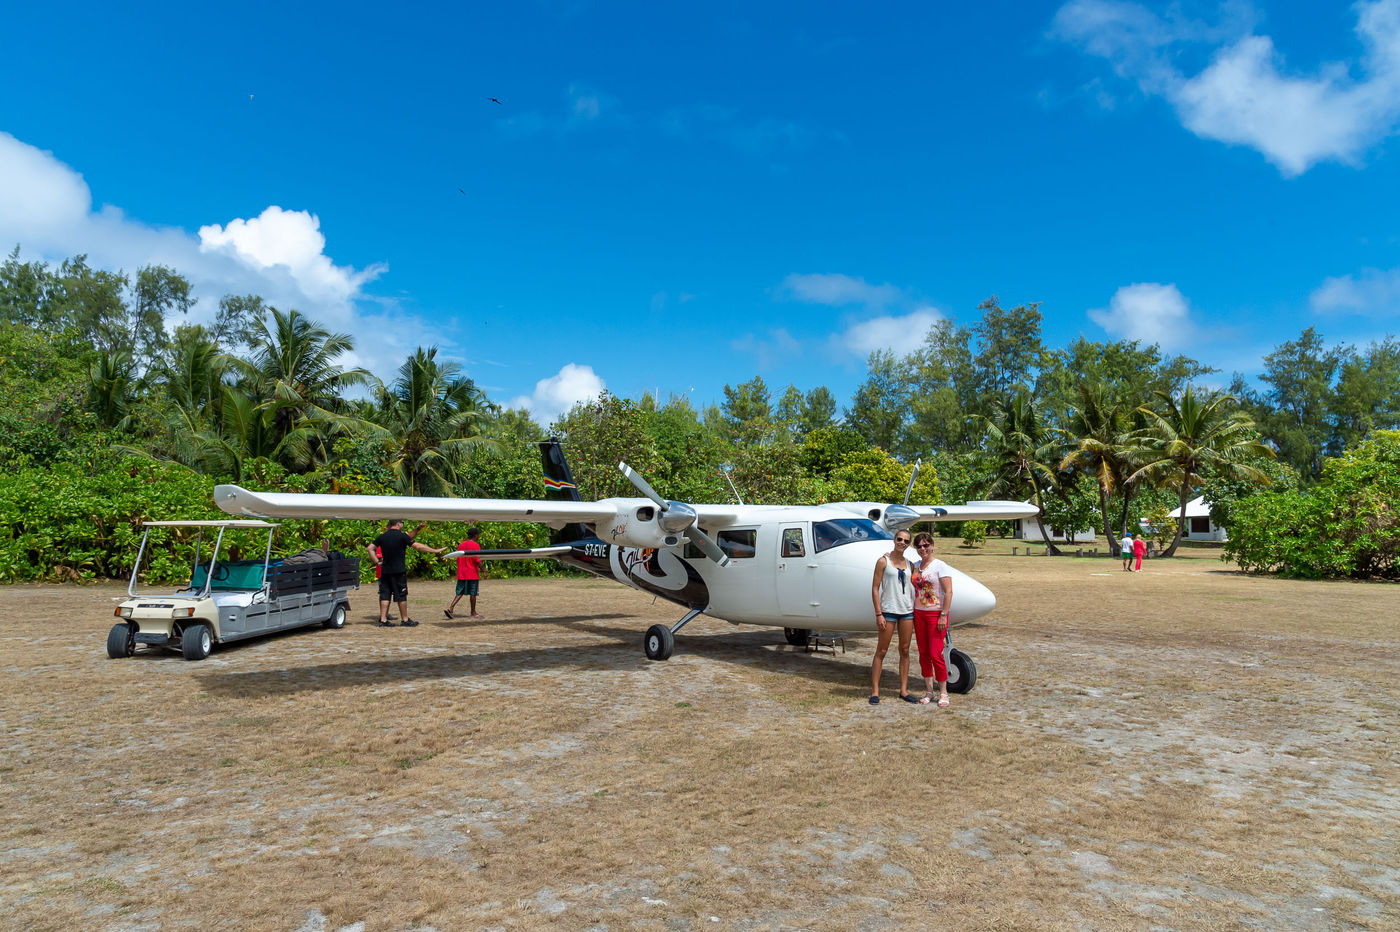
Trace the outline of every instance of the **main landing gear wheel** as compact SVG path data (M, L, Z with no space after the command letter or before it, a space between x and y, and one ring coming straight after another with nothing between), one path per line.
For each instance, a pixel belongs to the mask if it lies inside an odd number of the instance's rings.
M183 657L187 660L202 660L208 657L212 650L212 635L210 629L207 625L200 624L187 627L182 634L181 645Z
M952 648L948 660L948 678L947 685L950 693L964 694L970 692L976 684L977 674L975 664L969 656L956 648Z
M811 633L811 629L797 628L784 628L784 634L787 644L794 646L806 646L809 640Z
M669 627L661 624L655 624L648 628L644 637L644 650L647 657L652 660L665 660L671 658L674 648L674 636Z
M130 657L134 654L135 648L134 630L130 624L118 623L113 626L109 633L107 641L107 652L110 658L117 659Z
M344 627L346 622L346 607L342 604L337 604L328 620L323 623L325 627L333 629L340 629Z

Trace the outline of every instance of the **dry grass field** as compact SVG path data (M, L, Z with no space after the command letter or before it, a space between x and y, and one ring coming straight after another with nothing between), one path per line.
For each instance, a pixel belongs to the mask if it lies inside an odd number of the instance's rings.
M359 590L344 631L309 630L223 649L201 663L153 652L111 661L103 652L116 585L0 587L0 806L0 927L28 930L626 928L659 929L1392 929L1400 927L1400 780L1395 733L1400 704L1400 586L1249 579L1199 551L1126 575L1109 559L1022 557L945 546L943 556L997 592L998 611L954 638L979 664L979 685L947 710L899 703L889 662L881 706L866 704L872 638L849 639L847 654L809 654L784 644L781 632L697 619L680 634L672 661L652 664L640 652L644 627L679 617L674 607L602 581L485 581L482 620L444 620L447 584L412 585L416 629L377 629L373 590Z

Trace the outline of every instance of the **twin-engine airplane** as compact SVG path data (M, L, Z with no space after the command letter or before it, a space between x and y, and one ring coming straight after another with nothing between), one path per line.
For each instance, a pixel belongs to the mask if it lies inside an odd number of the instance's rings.
M789 644L805 644L813 631L869 632L877 629L871 598L871 580L877 559L890 550L893 532L923 521L1007 520L1036 514L1036 507L1023 502L976 501L960 506L912 506L905 504L846 502L809 506L690 504L665 499L624 462L618 466L644 497L582 501L557 440L540 442L548 498L542 501L252 492L230 484L215 487L216 506L232 515L274 518L411 519L437 521L508 521L545 523L554 529L551 547L473 552L481 559L551 559L659 596L687 609L675 625L652 624L643 638L646 657L661 661L672 656L675 633L701 612L732 623L783 627ZM954 569L950 623L957 626L988 614L996 605L993 593L967 575ZM949 664L950 690L965 692L975 683L975 667L962 651L952 650Z

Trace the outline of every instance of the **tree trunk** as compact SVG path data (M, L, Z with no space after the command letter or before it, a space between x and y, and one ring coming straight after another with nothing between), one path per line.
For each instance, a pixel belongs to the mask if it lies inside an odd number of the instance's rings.
M1191 475L1188 473L1184 478L1179 493L1180 502L1175 536L1171 546L1161 555L1165 557L1174 556L1181 540L1186 519L1184 513L1189 492Z
M1120 519L1120 537L1128 535L1128 524L1127 524L1131 498L1132 497L1130 489L1127 485L1123 485L1123 504Z
M1033 484L1035 492L1035 499L1038 509L1038 522L1042 536L1044 542L1048 553L1052 555L1060 555L1060 550L1051 542L1045 521L1042 495L1037 485Z
M1104 533L1110 548L1111 556L1118 557L1120 549L1118 545L1118 540L1112 537L1107 492L1103 485L1099 484L1099 494Z

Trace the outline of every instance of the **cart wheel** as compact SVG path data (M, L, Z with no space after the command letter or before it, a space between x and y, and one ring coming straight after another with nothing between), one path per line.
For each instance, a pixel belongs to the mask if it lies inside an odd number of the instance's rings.
M344 604L337 604L334 609L330 617L324 624L325 628L340 629L344 627L346 622L346 610Z
M210 629L207 625L197 624L184 629L181 641L182 654L186 660L202 660L209 656L212 650L212 635Z
M117 659L131 657L134 653L135 647L134 630L130 624L118 623L112 627L107 640L107 652L110 658Z

